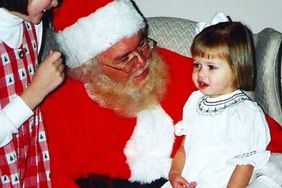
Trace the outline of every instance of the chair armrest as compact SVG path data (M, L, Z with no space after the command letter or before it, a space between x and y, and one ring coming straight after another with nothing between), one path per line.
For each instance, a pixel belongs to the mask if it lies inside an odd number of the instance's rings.
M282 39L282 35L281 33L270 28L266 28L259 33L254 35L254 39L256 54L256 79L255 94L254 98L263 109L268 114L276 120L282 127L282 113L281 78L281 55L282 45L281 43Z

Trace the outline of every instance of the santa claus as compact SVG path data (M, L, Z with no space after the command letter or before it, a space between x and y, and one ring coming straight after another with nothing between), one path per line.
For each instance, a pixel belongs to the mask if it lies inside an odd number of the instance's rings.
M185 57L164 49L156 48L156 42L147 37L147 26L143 17L130 0L102 1L85 0L81 1L64 0L59 8L55 9L53 22L56 32L56 38L61 50L65 55L68 68L68 76L64 84L52 94L43 104L43 117L46 123L47 133L50 150L52 186L56 188L88 187L159 187L165 182L171 163L171 157L178 146L177 138L175 142L173 125L182 118L182 108L187 98L194 89L191 78L192 68L192 59ZM273 120L272 123L278 125Z

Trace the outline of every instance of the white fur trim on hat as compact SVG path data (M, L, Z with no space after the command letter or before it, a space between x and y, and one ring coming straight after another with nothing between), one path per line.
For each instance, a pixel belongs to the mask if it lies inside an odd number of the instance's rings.
M136 33L141 29L145 27L145 23L143 18L137 11L130 0L116 0L99 9L93 13L85 17L79 19L72 25L60 32L58 32L56 37L61 50L64 54L66 58L66 65L72 68L77 67L88 61L90 59L96 56L110 47L116 43L120 40L125 37L129 37Z

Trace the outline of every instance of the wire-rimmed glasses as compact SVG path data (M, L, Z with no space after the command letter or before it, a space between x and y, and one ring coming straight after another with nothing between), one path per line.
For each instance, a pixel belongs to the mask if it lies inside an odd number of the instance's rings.
M147 38L147 37L143 39L137 47L135 51L133 51L120 59L116 60L111 64L104 63L100 63L102 64L109 67L114 69L123 71L127 73L131 72L135 66L136 62L141 60L139 59L141 58L145 58L146 60L150 58L152 54L152 51L155 47L157 43L157 42L150 38Z

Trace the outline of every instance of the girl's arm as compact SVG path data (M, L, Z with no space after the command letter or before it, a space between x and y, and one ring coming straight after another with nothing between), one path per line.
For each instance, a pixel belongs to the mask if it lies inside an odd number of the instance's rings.
M184 137L179 148L178 149L172 161L172 163L169 173L169 178L170 180L170 176L179 175L181 175L185 162L185 158L186 156L184 146L185 137Z
M52 52L52 50L49 54L39 66L30 84L23 92L20 96L16 96L12 99L10 103L0 110L0 123L1 127L0 132L0 147L2 147L9 143L12 139L12 134L17 133L19 128L22 124L25 121L33 115L32 110L39 105L46 96L59 85L63 82L64 76L64 66L62 62L61 53L59 52Z
M253 171L253 166L251 165L237 165L232 174L228 183L227 188L246 188L252 175Z
M195 182L189 183L186 179L182 177L182 171L184 167L186 155L184 147L185 137L184 138L181 144L174 157L172 163L169 173L168 178L171 184L174 188L181 188L184 186L188 188L192 188L196 186Z

